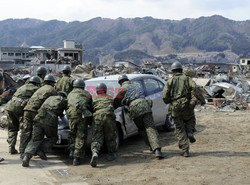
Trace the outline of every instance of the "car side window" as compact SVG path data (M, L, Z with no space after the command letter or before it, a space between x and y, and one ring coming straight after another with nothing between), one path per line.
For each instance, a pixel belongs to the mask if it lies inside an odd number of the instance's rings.
M142 91L143 95L145 95L144 89L142 83L142 81L140 80L132 80L133 83L139 86L141 91Z
M165 85L161 82L157 80L159 84L160 89L163 90L164 86Z
M151 78L147 78L149 79L144 79L145 88L146 88L147 95L149 95L162 91L163 87L164 86L159 84L161 83L157 82L159 81Z

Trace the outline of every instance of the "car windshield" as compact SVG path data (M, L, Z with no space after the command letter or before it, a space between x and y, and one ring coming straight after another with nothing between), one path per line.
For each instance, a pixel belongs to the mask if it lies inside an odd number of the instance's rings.
M86 86L86 90L93 96L91 97L95 97L96 95L96 86L100 83L105 83L107 87L107 94L111 96L113 98L115 98L119 91L121 90L120 85L119 85L117 80L106 80L104 81L85 81Z

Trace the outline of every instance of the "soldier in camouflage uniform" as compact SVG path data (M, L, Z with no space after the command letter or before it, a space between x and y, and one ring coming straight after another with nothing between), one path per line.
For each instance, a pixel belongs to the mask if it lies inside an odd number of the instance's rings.
M32 134L32 132L33 122L38 110L44 102L48 97L53 96L57 94L57 92L54 87L55 81L56 83L54 76L49 74L50 75L46 75L44 79L44 83L45 85L38 89L32 96L25 107L24 110L23 122L21 127L20 144L19 151L20 149L20 157L22 157L22 155L27 145L31 138Z
M29 167L29 162L33 155L39 150L43 152L44 154L44 160L48 160L44 152L48 152L56 142L58 138L57 139L58 123L58 116L63 117L63 113L67 108L67 95L66 93L61 91L55 96L51 96L47 99L45 101L42 105L37 114L34 120L34 124L32 138L28 144L28 146L26 147L24 156L22 162L22 166L25 167ZM43 137L46 136L46 138Z
M93 124L92 126L93 130L93 134L91 146L92 154L91 162L90 163L92 167L96 167L97 163L98 155L102 147L104 138L105 138L106 143L108 152L107 160L111 161L116 159L116 152L117 148L116 137L118 133L116 131L116 126L114 110L112 97L106 94L107 88L107 86L103 83L99 83L96 88L97 96L93 98L93 104L92 102L94 112L93 115Z
M143 94L142 89L135 84L130 81L129 80L127 76L128 75L121 75L118 80L118 82L121 86L122 90L117 96L115 99L115 104L114 102L115 108L116 108L123 105L129 106L129 109L128 109L130 117L135 123L138 129L140 135L142 135L146 143L155 154L157 159L161 159L163 158L163 154L161 152L161 147L159 143L158 134L158 133L154 125L154 121L153 119L151 107L152 105L152 101L148 100L145 99Z
M9 93L10 92L6 91L0 95L0 102L1 102L3 98L9 95ZM3 81L3 77L1 73L0 74L0 91L2 89ZM0 162L4 161L4 158L0 157Z
M19 130L20 124L19 120L23 115L23 110L31 96L36 92L39 87L41 83L41 82L39 78L40 77L34 76L30 78L29 83L22 86L16 91L12 98L7 104L5 107L6 113L7 111L8 123L8 138L7 140L9 144L9 153L13 154L17 154L17 149L16 151L15 146L17 139L18 132Z
M63 71L63 77L58 80L56 84L56 90L59 91L63 91L67 93L68 94L72 91L73 87L73 83L74 79L70 76L71 72L71 70L70 66L64 66Z
M67 116L69 120L70 133L69 140L70 154L70 158L74 158L73 163L74 166L80 165L82 160L84 157L85 153L85 149L87 141L87 133L88 123L89 119L91 121L92 114L90 108L92 105L92 98L90 94L85 90L84 91L85 85L85 84L83 80L82 79L78 79L74 81L73 85L73 89L68 96L68 105Z
M43 84L44 80L44 79L47 74L47 69L45 67L41 66L39 67L38 67L36 72L38 77L40 78L42 86L43 85L45 84Z
M172 63L171 69L173 73L173 77L168 80L164 88L163 93L163 99L166 104L170 104L171 109L170 110L174 121L175 127L176 136L178 140L179 144L179 148L183 151L182 155L185 157L190 157L189 150L189 141L192 143L196 141L196 140L193 134L195 124L194 107L199 101L202 105L205 104L205 100L195 83L191 78L183 74L183 70L182 65L178 62Z
M9 96L10 93L8 89L7 91L3 92L0 96L0 106L2 102L5 97ZM4 79L2 73L0 73L0 87L1 93L3 91L3 87Z
M44 84L44 79L47 73L47 69L45 67L41 66L39 66L36 71L36 73L39 78L41 82L41 86L45 85ZM26 79L27 80L23 79L25 82L24 81L25 84L29 83L29 80L30 78Z

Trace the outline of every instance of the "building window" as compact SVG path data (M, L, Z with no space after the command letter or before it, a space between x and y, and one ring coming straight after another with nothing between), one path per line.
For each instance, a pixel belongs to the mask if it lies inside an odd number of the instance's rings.
M242 59L242 63L245 63L245 60Z
M3 53L3 56L7 56L7 53Z
M250 65L250 60L248 60L247 63L247 65Z
M21 56L21 53L15 53L15 56Z
M14 53L8 53L8 56L14 56Z

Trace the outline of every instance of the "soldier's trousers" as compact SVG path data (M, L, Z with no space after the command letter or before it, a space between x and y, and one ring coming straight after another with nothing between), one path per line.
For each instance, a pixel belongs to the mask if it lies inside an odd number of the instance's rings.
M87 119L79 118L69 118L70 133L69 138L69 148L74 151L74 157L78 157L83 158L85 154L85 150L87 142L87 130L88 126Z
M100 117L100 116L99 115L97 119L94 115L92 128L93 130L93 135L92 139L91 148L92 152L96 152L99 153L103 144L104 137L106 142L108 152L111 153L117 152L115 151L117 150L116 135L119 133L116 133L116 128L115 117L110 115L104 115L102 116L101 117L103 119L99 119Z
M152 115L152 113L147 113L134 119L134 121L138 129L139 134L143 137L146 144L151 147L153 151L154 151L161 148L160 145L158 137L158 133L155 127L154 122Z
M193 130L195 123L195 117L186 118L182 116L178 116L180 117L173 117L173 119L175 126L175 133L178 140L178 142L179 148L183 150L184 151L189 150L189 141L187 135L188 132L193 132Z
M25 150L25 154L30 154L32 157L39 149L45 152L48 152L53 146L57 141L58 137L57 136L57 127L53 127L51 126L38 124L34 123L33 129L32 138L28 144ZM46 136L46 138L43 137Z
M24 153L26 147L31 139L32 135L33 125L34 119L36 115L36 113L31 111L24 111L23 121L22 122L20 126L21 133L20 134L20 144L19 149L20 153Z
M183 120L184 118L185 123L189 123L187 124L186 125L186 130L188 132L195 132L196 130L195 125L196 127L196 119L194 111L194 109L192 109L192 111L186 115L187 114L183 115Z
M19 117L11 111L7 111L8 127L8 137L7 142L9 143L9 147L15 147L17 139L17 137L19 129L20 124L19 119Z

